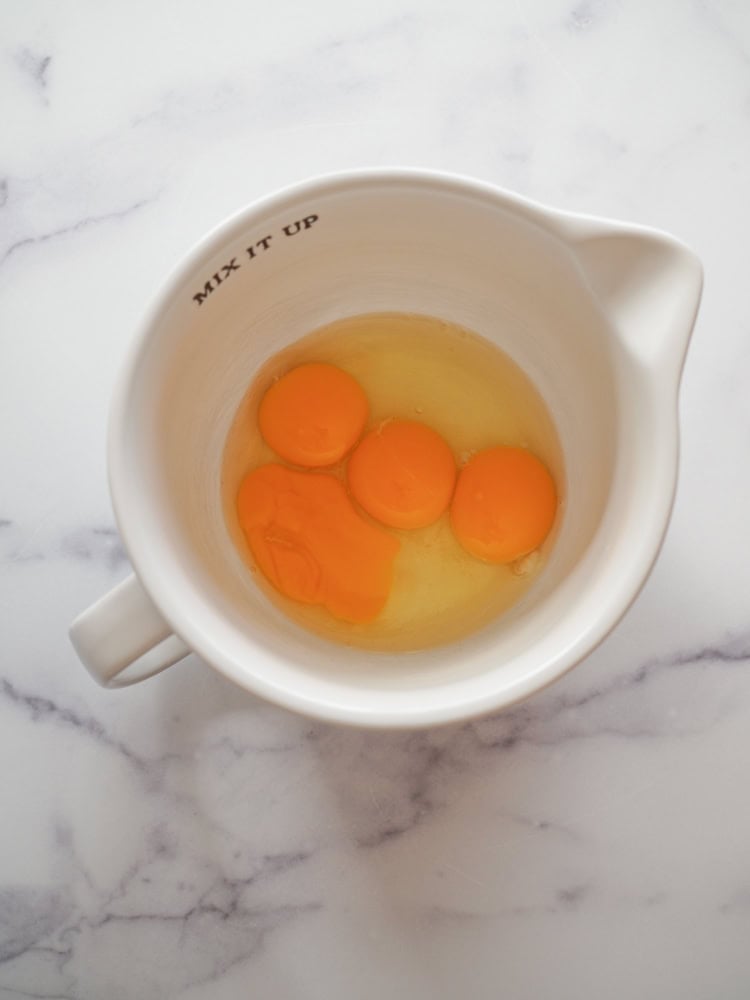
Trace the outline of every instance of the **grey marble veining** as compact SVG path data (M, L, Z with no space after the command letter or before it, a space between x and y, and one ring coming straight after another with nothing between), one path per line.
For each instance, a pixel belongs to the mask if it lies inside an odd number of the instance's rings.
M696 3L545 0L506 4L384 0L379 5L226 3L221 10L186 4L52 6L33 0L0 11L0 484L0 1000L44 997L70 1000L380 999L629 1000L744 1000L750 993L750 635L747 537L750 311L745 295L750 143L750 7L726 0ZM128 573L128 558L115 529L106 486L106 417L114 380L147 302L176 261L210 226L255 197L321 171L376 164L422 165L471 174L564 208L626 218L669 229L693 246L706 266L706 292L683 378L680 483L671 527L653 575L624 621L586 662L553 687L505 713L419 733L357 732L292 716L233 687L193 657L142 686L115 693L98 689L77 662L65 632L75 614Z

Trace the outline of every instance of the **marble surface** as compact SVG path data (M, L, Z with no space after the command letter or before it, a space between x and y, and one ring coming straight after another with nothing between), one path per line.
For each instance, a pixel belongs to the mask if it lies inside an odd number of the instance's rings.
M165 2L58 4L27 0L0 9L0 582L0 1000L39 996L69 1000L426 998L742 1000L750 995L750 570L747 531L750 332L746 244L750 205L750 6L743 0L515 0L404 0L202 4ZM166 271L205 230L247 201L294 180L336 168L377 164L430 166L471 174L561 207L646 222L674 232L696 250L707 268L704 301L683 377L681 482L668 538L650 581L617 631L576 672L519 708L481 721L423 732L365 733L309 722L231 687L194 657L144 685L117 693L98 689L77 662L65 632L75 614L128 573L107 494L104 445L109 392L135 325Z

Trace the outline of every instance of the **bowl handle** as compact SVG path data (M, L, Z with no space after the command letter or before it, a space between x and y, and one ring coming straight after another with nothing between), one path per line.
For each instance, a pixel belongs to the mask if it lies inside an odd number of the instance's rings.
M123 687L145 679L172 665L190 653L191 649L172 630L157 609L135 575L131 575L76 618L69 630L70 639L79 657L96 681L106 687Z

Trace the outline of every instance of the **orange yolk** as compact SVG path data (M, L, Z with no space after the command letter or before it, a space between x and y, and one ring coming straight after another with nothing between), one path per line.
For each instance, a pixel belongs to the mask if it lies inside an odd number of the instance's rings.
M523 448L498 446L477 453L460 472L451 508L451 521L454 532L460 543L471 555L490 563L507 563L531 552L543 542L551 528L555 517L557 501L555 484L548 470L540 460Z
M294 471L277 464L268 464L248 473L240 487L237 500L238 517L254 557L263 573L280 592L293 600L312 605L323 605L337 618L356 623L372 621L385 606L391 587L394 561L400 546L398 540L365 520L357 513L342 484L331 475Z
M351 456L348 465L347 473L350 492L366 512L382 523L392 528L411 529L423 527L436 521L448 507L456 480L456 465L450 447L436 431L417 421L394 420L385 423L367 434Z
M261 401L258 418L260 430L264 439L277 454L291 463L306 467L328 466L338 462L353 446L361 434L368 416L368 403L364 391L353 377L335 366L324 363L309 363L292 369L271 386Z

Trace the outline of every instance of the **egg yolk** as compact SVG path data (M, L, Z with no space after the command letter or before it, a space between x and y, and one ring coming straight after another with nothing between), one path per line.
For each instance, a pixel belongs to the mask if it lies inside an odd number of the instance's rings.
M551 528L555 517L557 502L555 483L545 465L530 452L522 448L498 446L480 452L473 456L459 474L451 509L451 521L454 533L463 547L473 556L490 563L507 563L531 552L543 542Z
M411 529L423 527L436 521L448 507L456 480L456 465L451 449L442 437L430 427L416 421L392 420L384 423L366 435L349 458L347 473L349 487L353 496L366 512L382 523L392 528Z
M352 376L333 365L324 363L308 363L290 370L269 388L260 404L258 420L262 437L280 457L296 465L307 467L327 466L338 462L353 446L362 432L368 415L368 402L363 389Z
M242 482L237 497L238 518L258 566L275 588L291 599L310 605L323 605L337 618L354 623L371 621L383 610L391 588L394 561L400 546L399 541L358 514L341 483L329 474L299 472L274 463L263 466L249 473Z

